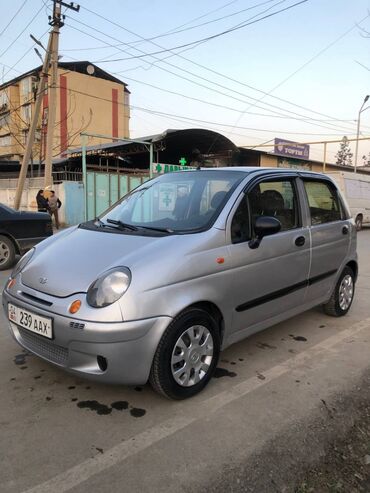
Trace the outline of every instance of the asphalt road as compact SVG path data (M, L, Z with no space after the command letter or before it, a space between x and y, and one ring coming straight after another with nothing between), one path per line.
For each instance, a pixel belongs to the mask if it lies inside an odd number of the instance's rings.
M0 491L12 493L92 492L140 492L279 491L292 491L300 473L319 459L331 437L344 432L355 414L356 393L362 393L361 382L370 369L370 230L364 230L358 236L360 271L354 303L349 314L341 319L328 317L318 308L277 325L230 348L222 354L217 375L203 393L188 401L172 402L155 395L149 386L133 388L101 385L78 379L23 351L11 338L4 315L0 316ZM9 272L2 272L0 282L3 286Z

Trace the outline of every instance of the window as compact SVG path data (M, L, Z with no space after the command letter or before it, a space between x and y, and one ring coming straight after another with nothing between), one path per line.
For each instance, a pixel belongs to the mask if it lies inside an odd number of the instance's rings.
M10 135L0 136L0 147L10 146L11 144L11 137Z
M342 218L337 192L333 186L326 182L316 180L314 181L306 181L305 179L304 184L307 195L311 217L311 224L316 225L341 220Z
M293 229L299 226L296 191L291 180L276 180L258 183L242 200L233 218L231 229L231 236L233 244L249 240L251 237L251 228L258 216L272 216L279 220L281 224L281 231Z
M8 99L6 90L4 90L0 92L0 110L1 110L7 107L8 103Z
M248 199L245 194L237 209L234 215L231 226L231 235L232 243L239 243L244 242L251 239L250 230L249 212L248 203Z
M29 104L21 107L21 117L24 122L29 123L31 122L31 114L32 116L31 105Z
M20 91L22 96L26 98L28 98L32 90L32 82L31 77L27 77L27 78L21 80L20 85Z
M10 122L10 114L9 112L0 116L0 127L8 126Z

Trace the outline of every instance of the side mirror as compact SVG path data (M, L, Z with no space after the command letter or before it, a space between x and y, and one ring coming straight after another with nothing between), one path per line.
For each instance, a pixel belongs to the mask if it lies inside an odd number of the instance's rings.
M258 248L263 238L263 237L275 234L281 230L281 224L279 220L274 217L266 216L258 216L255 222L254 229L256 237L249 241L249 246L252 250Z

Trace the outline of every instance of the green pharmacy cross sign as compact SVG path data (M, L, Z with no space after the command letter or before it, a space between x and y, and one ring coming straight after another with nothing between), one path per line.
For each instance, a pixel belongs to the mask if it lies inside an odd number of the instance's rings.
M187 162L186 158L182 157L181 158L179 161L179 163L181 166L185 166L187 163Z

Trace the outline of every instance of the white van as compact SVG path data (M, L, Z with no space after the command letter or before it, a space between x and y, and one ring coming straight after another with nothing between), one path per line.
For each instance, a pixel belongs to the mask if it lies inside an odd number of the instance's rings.
M342 193L345 197L349 205L352 216L355 219L357 231L361 230L363 225L370 225L370 174L368 175L357 172L358 173L338 171L336 172L331 172L327 173L330 177L334 179Z

